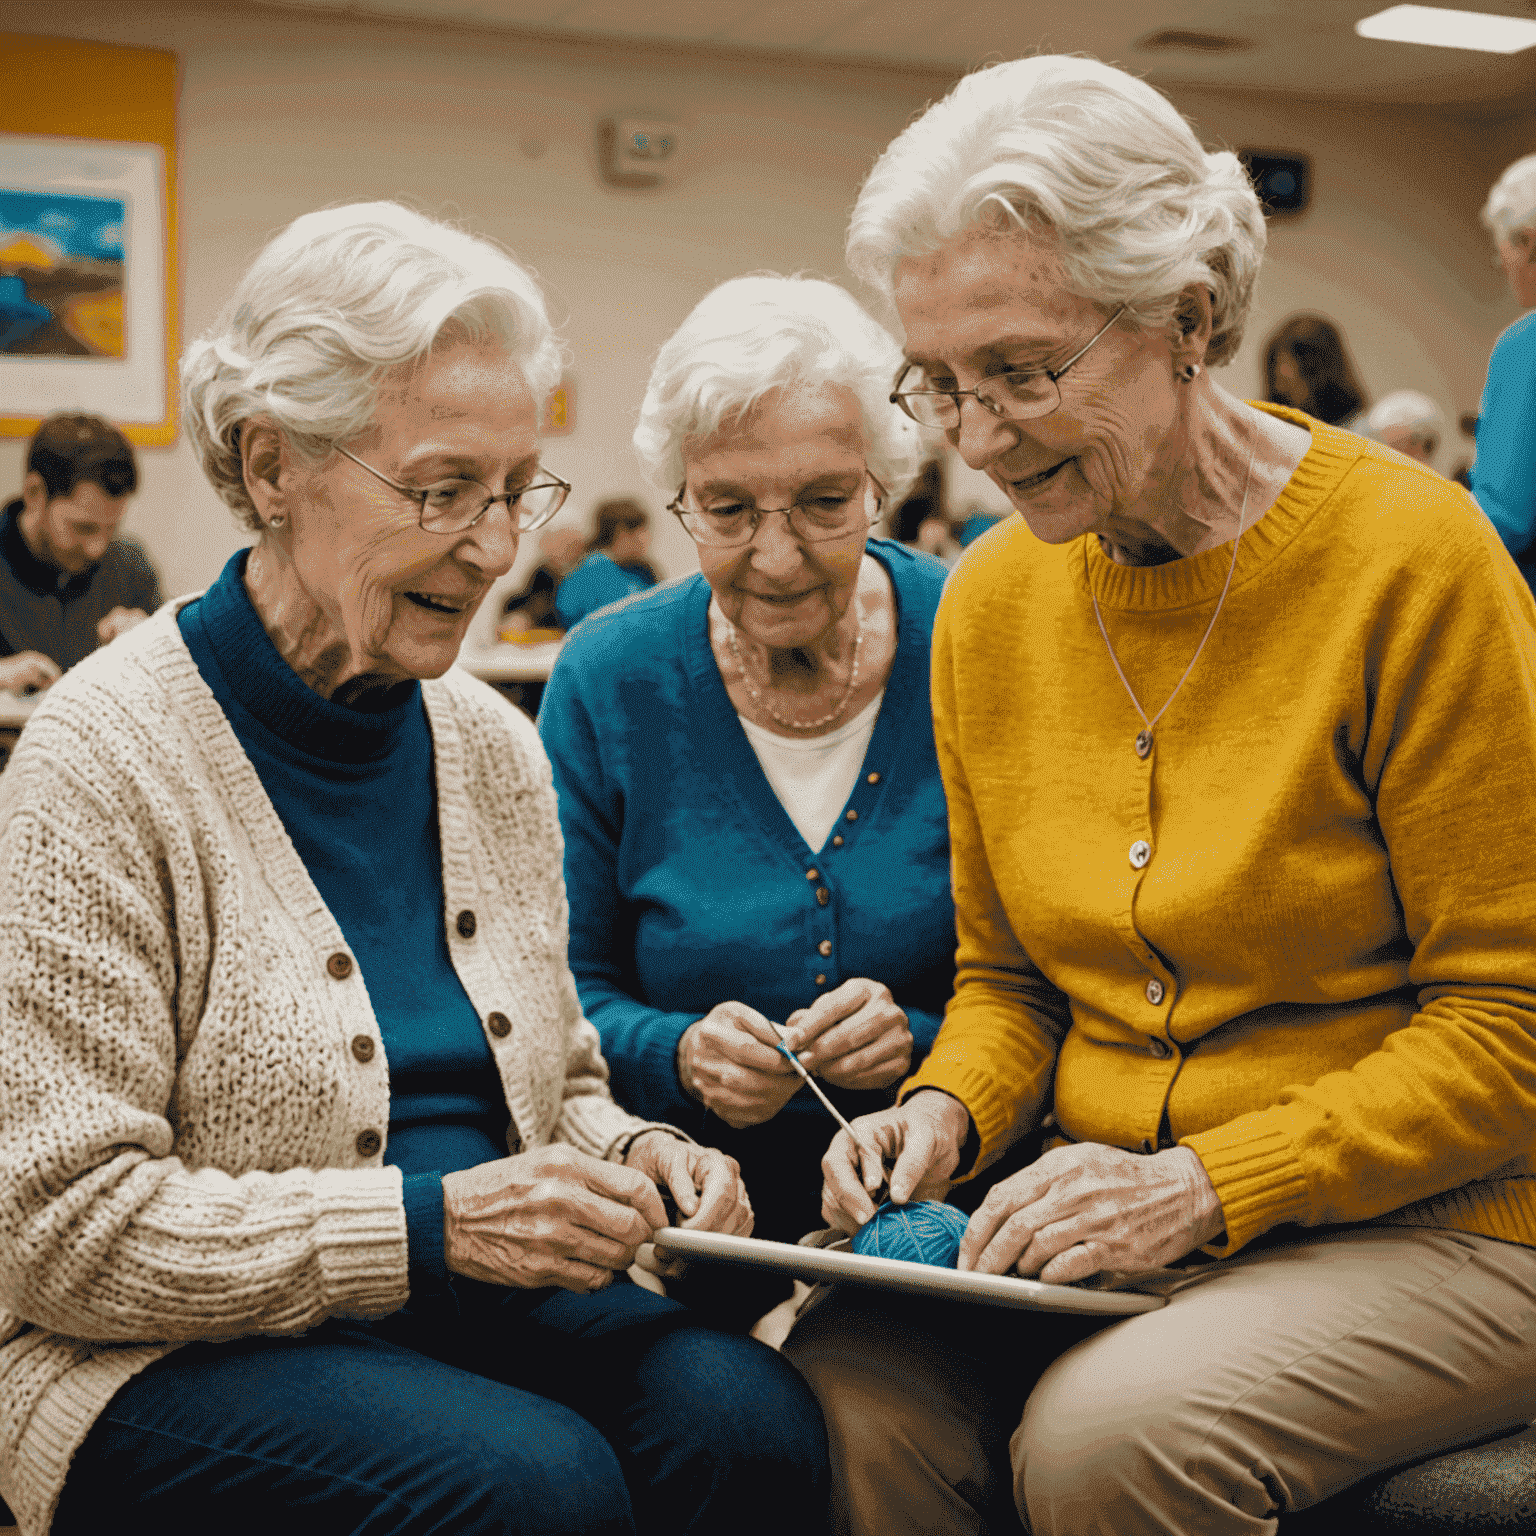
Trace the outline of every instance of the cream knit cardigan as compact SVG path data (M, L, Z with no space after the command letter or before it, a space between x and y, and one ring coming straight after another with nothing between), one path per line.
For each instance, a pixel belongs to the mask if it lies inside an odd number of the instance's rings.
M334 1315L381 1317L407 1300L407 1241L399 1171L381 1164L390 1111L389 1069L364 980L175 623L179 601L69 672L34 714L0 783L0 1491L27 1536L47 1533L72 1455L117 1389L181 1342L300 1332ZM512 1114L512 1152L564 1141L596 1157L616 1159L645 1124L613 1104L595 1029L583 1018L569 967L561 840L549 766L533 726L488 687L456 671L422 686L434 745L449 953L483 1022ZM473 936L460 936L456 917L475 913Z

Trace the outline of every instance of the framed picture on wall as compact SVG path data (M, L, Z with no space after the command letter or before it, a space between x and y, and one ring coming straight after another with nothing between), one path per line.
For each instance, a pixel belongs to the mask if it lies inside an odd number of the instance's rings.
M166 419L168 384L165 215L160 194L163 178L162 152L154 145L0 134L0 417L39 417L57 410L83 410L125 425L153 427Z
M79 410L107 417L139 445L169 445L177 436L175 360L179 349L176 214L177 62L169 52L29 34L0 34L0 55L7 59L6 90L0 93L0 436L30 436L42 418L58 410Z

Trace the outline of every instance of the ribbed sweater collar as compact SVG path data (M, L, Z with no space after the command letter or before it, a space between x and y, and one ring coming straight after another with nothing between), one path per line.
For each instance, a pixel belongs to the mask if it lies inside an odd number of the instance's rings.
M1360 439L1286 407L1250 401L1256 408L1310 429L1312 444L1272 507L1242 535L1233 580L1234 589L1259 573L1295 538L1333 493L1361 453ZM1103 553L1096 536L1082 538L1082 554L1077 563L1079 580L1104 608L1166 610L1202 604L1220 595L1233 559L1231 541L1200 554L1154 566L1122 566Z
M278 738L308 754L338 763L361 763L385 757L396 747L413 712L422 709L419 682L379 696L389 707L374 709L336 705L311 690L280 655L255 610L243 582L248 550L240 550L227 563L218 579L198 601L196 619L201 623L229 690L245 709Z

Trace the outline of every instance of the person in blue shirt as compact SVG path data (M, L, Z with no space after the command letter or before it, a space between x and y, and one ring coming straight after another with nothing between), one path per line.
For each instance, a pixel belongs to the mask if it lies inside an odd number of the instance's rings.
M636 1114L664 1118L739 1160L761 1237L792 1241L820 1224L821 1157L837 1127L780 1052L780 1033L847 1116L891 1102L895 1087L930 1047L952 988L955 942L946 812L929 715L929 634L946 573L930 556L869 535L885 501L909 482L919 460L914 430L887 399L899 354L894 343L841 288L820 280L753 276L726 283L706 297L659 353L634 439L650 478L677 491L671 508L696 542L702 572L634 598L589 621L568 638L545 693L539 724L558 790L571 914L570 958L585 1013L600 1033L616 1100ZM774 1294L737 1270L710 1300L695 1275L675 1293L741 1323Z
M594 515L594 532L585 559L558 585L554 601L562 624L569 630L591 613L654 585L657 577L646 561L650 532L650 516L638 502L628 498L616 498L599 503Z
M1526 313L1501 334L1491 354L1477 425L1475 461L1472 468L1472 492L1531 585L1536 588L1536 156L1525 156L1506 169L1494 186L1480 217L1495 240L1498 257L1513 295Z
M186 364L187 422L211 480L254 536L208 591L158 619L156 676L204 733L184 825L217 829L156 854L168 905L191 869L208 868L193 930L210 936L138 1078L144 1112L113 1122L147 1138L141 1191L184 1162L210 1202L191 1278L167 1268L157 1301L178 1319L161 1338L187 1345L132 1375L73 1455L56 1529L281 1529L289 1536L440 1530L466 1536L817 1530L824 1519L829 1475L820 1413L803 1380L767 1346L718 1332L626 1275L641 1245L670 1222L741 1235L752 1223L738 1174L722 1154L617 1107L566 962L556 809L537 735L503 699L453 666L478 604L514 562L519 534L552 518L571 488L540 465L537 419L562 362L535 280L496 245L385 202L308 214L272 241ZM178 976L176 909L131 906L136 941ZM152 721L121 749L177 761L182 735L154 735ZM131 1345L118 1322L79 1311L86 1336Z

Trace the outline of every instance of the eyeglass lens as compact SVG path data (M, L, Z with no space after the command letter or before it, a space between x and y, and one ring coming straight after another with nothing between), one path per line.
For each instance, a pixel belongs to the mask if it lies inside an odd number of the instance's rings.
M1003 373L983 380L973 392L978 401L994 415L1014 419L1026 419L1051 413L1059 407L1061 399L1058 386L1046 373ZM955 395L941 392L921 393L903 391L899 395L899 401L908 414L923 425L949 429L959 425L960 413L959 402ZM929 390L925 375L918 374L916 383L909 386L913 390Z
M792 505L787 511L789 526L796 538L805 542L825 541L845 536L869 525L863 497L856 493L845 500L829 497ZM766 513L757 509L733 504L729 509L684 511L681 517L689 533L699 542L719 546L741 545L750 542Z
M427 489L423 495L420 523L424 530L435 532L451 532L470 526L485 512L492 501L501 499L480 483L471 481L455 481ZM537 527L562 504L565 494L564 486L549 484L530 487L522 492L511 505L514 521L521 532Z

